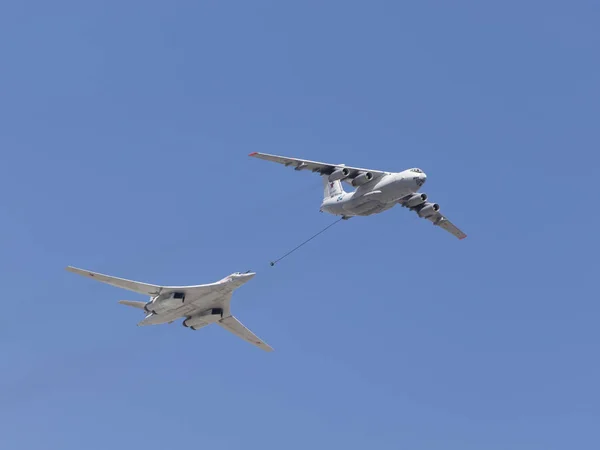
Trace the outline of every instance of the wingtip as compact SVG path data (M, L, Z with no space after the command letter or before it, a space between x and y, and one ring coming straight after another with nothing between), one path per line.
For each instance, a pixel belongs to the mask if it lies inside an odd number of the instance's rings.
M253 152L248 155L248 156L252 157L258 154L258 152Z
M72 266L68 266L64 269L69 272L80 275L91 277L95 277L96 274L87 270L80 268L79 268Z

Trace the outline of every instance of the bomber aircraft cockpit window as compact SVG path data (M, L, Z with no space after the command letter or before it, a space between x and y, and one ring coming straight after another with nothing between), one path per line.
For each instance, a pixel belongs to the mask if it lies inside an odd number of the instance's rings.
M409 169L413 172L418 173L422 173L424 172L420 169L418 168Z

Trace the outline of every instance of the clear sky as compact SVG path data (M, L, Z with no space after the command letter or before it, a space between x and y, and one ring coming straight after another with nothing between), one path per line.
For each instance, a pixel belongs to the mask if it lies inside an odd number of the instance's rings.
M600 448L598 205L600 94L600 5L594 1L422 2L358 1L11 1L0 4L0 277L3 307L0 316L0 449L280 449L543 450ZM424 190L469 237L461 241L399 207L378 216L344 221L273 268L268 263L336 219L318 212L322 191L320 177L247 157L253 150L395 172L419 166L429 175ZM268 354L215 326L194 333L178 324L138 328L141 312L117 304L118 299L147 299L63 271L67 264L155 284L199 284L215 281L234 271L255 270L258 276L234 294L232 306L240 320L276 349Z

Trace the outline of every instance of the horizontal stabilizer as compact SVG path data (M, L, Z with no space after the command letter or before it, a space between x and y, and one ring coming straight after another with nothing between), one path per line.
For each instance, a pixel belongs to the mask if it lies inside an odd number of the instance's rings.
M144 310L146 303L144 302L136 301L122 300L117 303L124 305L133 307L139 309Z

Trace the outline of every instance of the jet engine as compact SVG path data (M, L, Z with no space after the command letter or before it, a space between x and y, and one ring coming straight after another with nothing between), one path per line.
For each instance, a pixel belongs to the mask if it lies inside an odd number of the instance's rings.
M223 317L223 308L212 308L197 314L191 316L185 319L181 324L185 327L193 328L197 326L215 322L219 320Z
M370 172L364 172L359 175L353 179L352 184L352 186L357 187L363 185L367 183L373 179L373 174Z
M404 205L410 208L412 208L418 206L426 201L428 197L425 193L416 193L411 196L408 200L404 202Z
M164 296L158 296L144 306L144 310L147 312L152 312L155 314L159 314L166 311L178 308L185 300L185 293L179 292L173 292Z
M426 203L418 212L419 217L424 218L431 216L441 209L437 203Z
M339 168L341 169L337 169L332 173L330 174L328 179L330 183L331 182L341 180L347 177L348 177L349 173L350 173L349 169L345 168Z

